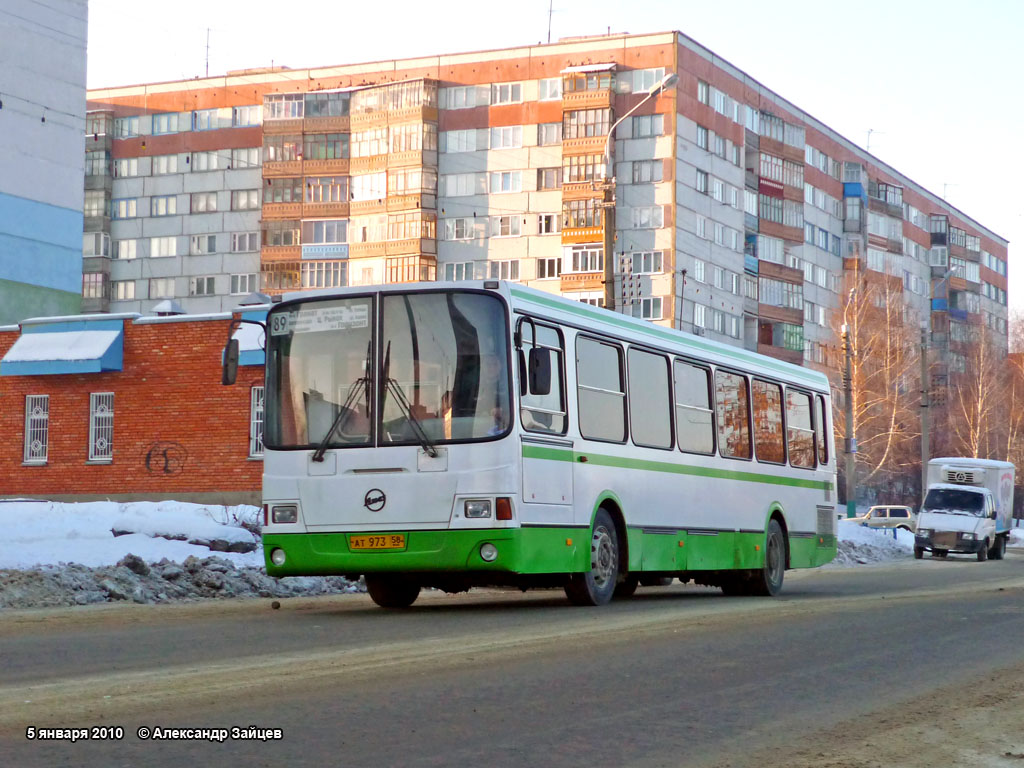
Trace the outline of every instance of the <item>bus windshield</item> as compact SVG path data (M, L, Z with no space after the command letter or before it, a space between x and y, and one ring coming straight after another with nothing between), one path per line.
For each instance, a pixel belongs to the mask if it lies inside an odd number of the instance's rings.
M372 296L310 301L271 314L265 435L268 448L303 448L323 445L329 448L408 444L432 445L438 443L493 439L510 431L509 335L505 307L497 297L488 294L464 292L430 292L380 295L381 339L376 339L374 318L378 310Z

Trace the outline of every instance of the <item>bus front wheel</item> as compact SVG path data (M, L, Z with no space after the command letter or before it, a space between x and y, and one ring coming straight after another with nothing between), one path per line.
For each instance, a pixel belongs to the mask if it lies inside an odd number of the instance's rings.
M384 608L405 608L411 606L418 596L420 591L420 585L393 575L385 574L365 574L365 580L368 594L377 605Z
M587 572L571 574L564 588L568 598L574 605L589 606L605 605L612 599L618 578L619 558L618 534L610 514L603 508L597 511L591 533L590 568Z

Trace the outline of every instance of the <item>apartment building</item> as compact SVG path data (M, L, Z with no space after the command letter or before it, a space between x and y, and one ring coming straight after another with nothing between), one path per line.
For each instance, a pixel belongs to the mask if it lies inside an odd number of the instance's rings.
M0 326L39 314L69 314L79 312L82 289L82 176L83 172L82 139L86 101L86 60L87 0L55 0L53 4L19 3L17 13L4 13L0 19L3 41L0 45L0 160Z
M960 345L984 327L1006 348L1007 241L686 36L672 33L568 39L549 45L320 68L243 70L222 77L90 91L88 147L98 165L87 165L86 220L86 272L103 276L89 308L104 311L149 311L156 302L172 298L192 313L229 309L248 293L396 282L493 278L513 280L795 362L836 369L837 320L849 306L851 274L882 286L884 301L900 301L902 322L914 326L929 316L933 337L947 345L950 371L967 365Z

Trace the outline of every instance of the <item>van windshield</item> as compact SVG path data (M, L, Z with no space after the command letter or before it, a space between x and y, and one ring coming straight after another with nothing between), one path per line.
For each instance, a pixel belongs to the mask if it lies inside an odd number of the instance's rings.
M968 514L978 516L983 516L985 509L984 504L985 494L972 490L933 488L928 493L924 503L924 510L928 512L950 514Z

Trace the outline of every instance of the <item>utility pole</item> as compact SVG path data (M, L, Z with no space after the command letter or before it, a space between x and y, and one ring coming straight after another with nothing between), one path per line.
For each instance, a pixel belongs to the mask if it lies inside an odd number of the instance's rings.
M857 448L854 432L852 378L852 351L848 325L843 324L841 329L843 336L845 356L844 390L846 425L845 449L846 453L846 475L845 479L847 518L856 517L856 506L855 497L856 489L855 474L856 468L855 463Z
M920 397L921 421L921 460L922 464L921 475L922 486L921 491L922 505L927 486L927 470L930 457L929 410L928 342L928 321L922 321L920 349L921 367L920 377L921 383Z

